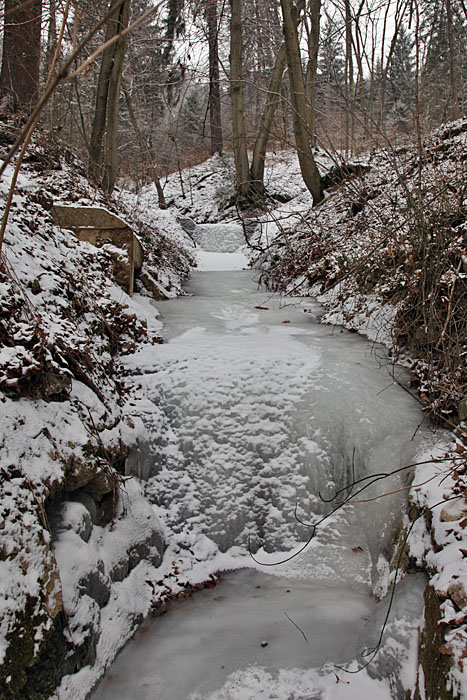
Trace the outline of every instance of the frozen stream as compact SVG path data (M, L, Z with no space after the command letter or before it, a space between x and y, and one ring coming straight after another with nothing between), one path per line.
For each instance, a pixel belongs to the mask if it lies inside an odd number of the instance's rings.
M234 268L242 265L240 227L200 226L195 233L208 252L200 253L200 265L186 289L191 296L156 304L164 320L166 344L132 358L128 368L148 398L144 420L151 440L132 469L148 481L148 491L166 528L167 559L190 580L204 580L210 572L230 569L218 586L172 606L167 615L147 622L131 644L124 649L92 697L116 700L256 700L338 700L342 698L404 698L404 688L412 681L409 648L416 638L416 625L421 612L423 580L411 576L401 585L393 619L381 654L368 672L354 676L337 672L334 665L351 664L362 649L376 641L386 602L377 605L372 591L385 588L391 540L404 508L404 495L344 508L324 521L306 551L284 564L275 564L303 546L313 530L309 527L334 507L322 500L353 479L410 463L425 438L422 430L412 439L422 417L414 400L390 379L382 349L355 335L317 323L320 307L310 299L286 300L258 289L252 272ZM407 483L405 475L384 483L383 490L393 490ZM259 563L255 564L248 551L248 541Z

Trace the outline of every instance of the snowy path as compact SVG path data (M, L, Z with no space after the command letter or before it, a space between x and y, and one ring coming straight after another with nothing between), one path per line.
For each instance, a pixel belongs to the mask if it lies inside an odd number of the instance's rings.
M392 382L377 357L385 355L357 336L316 323L319 307L310 300L286 300L257 289L252 271L195 272L188 291L193 295L158 304L168 342L151 353L135 355L127 366L148 399L144 420L151 438L151 453L159 456L140 466L144 476L149 476L148 491L167 529L168 555L190 580L200 580L212 571L256 566L248 554L248 539L259 560L268 564L282 558L308 538L311 529L297 520L294 509L304 523L314 522L330 509L317 494L329 495L352 478L410 463L417 446L411 439L421 417L411 398ZM389 699L387 685L364 674L349 676L337 687L333 667L315 670L327 663L350 663L369 640L364 620L375 608L370 592L385 567L380 555L388 547L394 522L400 517L403 499L350 507L328 519L304 554L285 565L233 573L215 591L205 591L156 622L122 653L95 698L171 700L194 698L276 699L281 700L368 697ZM212 251L200 255L201 266L222 269L242 261L229 230L229 252L220 257L217 251L223 227L203 227L203 244ZM397 676L406 653L407 638L388 665ZM287 616L300 625L301 634Z

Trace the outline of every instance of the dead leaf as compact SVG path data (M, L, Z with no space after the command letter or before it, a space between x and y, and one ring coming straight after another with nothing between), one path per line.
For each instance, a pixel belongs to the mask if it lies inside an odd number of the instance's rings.
M442 644L439 648L439 650L440 654L445 655L449 655L447 656L453 655L453 651L452 648L445 644Z
M360 546L355 546L357 547L353 547L352 550L355 553L359 553L364 551L362 547Z
M285 320L281 322L284 324L289 324L292 322L289 320Z
M269 310L269 307L261 306L255 306L255 309L264 310Z

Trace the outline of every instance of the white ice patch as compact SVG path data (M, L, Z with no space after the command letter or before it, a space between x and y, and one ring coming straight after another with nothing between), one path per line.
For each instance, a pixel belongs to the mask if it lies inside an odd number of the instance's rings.
M226 253L212 252L204 251L200 249L196 249L195 254L197 262L197 269L201 271L216 271L239 270L247 268L248 264L248 256L241 250L234 252Z

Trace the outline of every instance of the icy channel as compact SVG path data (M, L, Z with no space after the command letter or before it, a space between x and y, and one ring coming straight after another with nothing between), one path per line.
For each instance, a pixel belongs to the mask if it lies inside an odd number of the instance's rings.
M194 272L185 297L157 304L165 326L166 344L128 359L127 368L148 399L144 420L150 439L133 470L147 481L147 492L166 528L167 558L188 581L204 580L211 572L227 570L218 586L172 607L166 616L148 622L119 656L92 697L117 700L225 700L316 700L370 697L383 700L402 697L413 679L412 656L422 604L423 581L411 576L398 593L396 618L379 662L371 670L350 676L335 668L347 663L354 669L361 649L377 641L384 602L377 606L373 591L386 585L390 544L404 509L404 494L331 512L336 502L327 502L346 484L369 474L390 471L411 462L427 436L418 426L422 418L414 400L392 381L384 349L344 330L319 324L320 307L310 299L284 299L258 288L253 270L224 270L243 263L243 255L233 245L234 229L228 229L228 253L222 254L222 226L198 230L205 250L198 255L203 271ZM383 482L385 491L406 486L408 475Z

